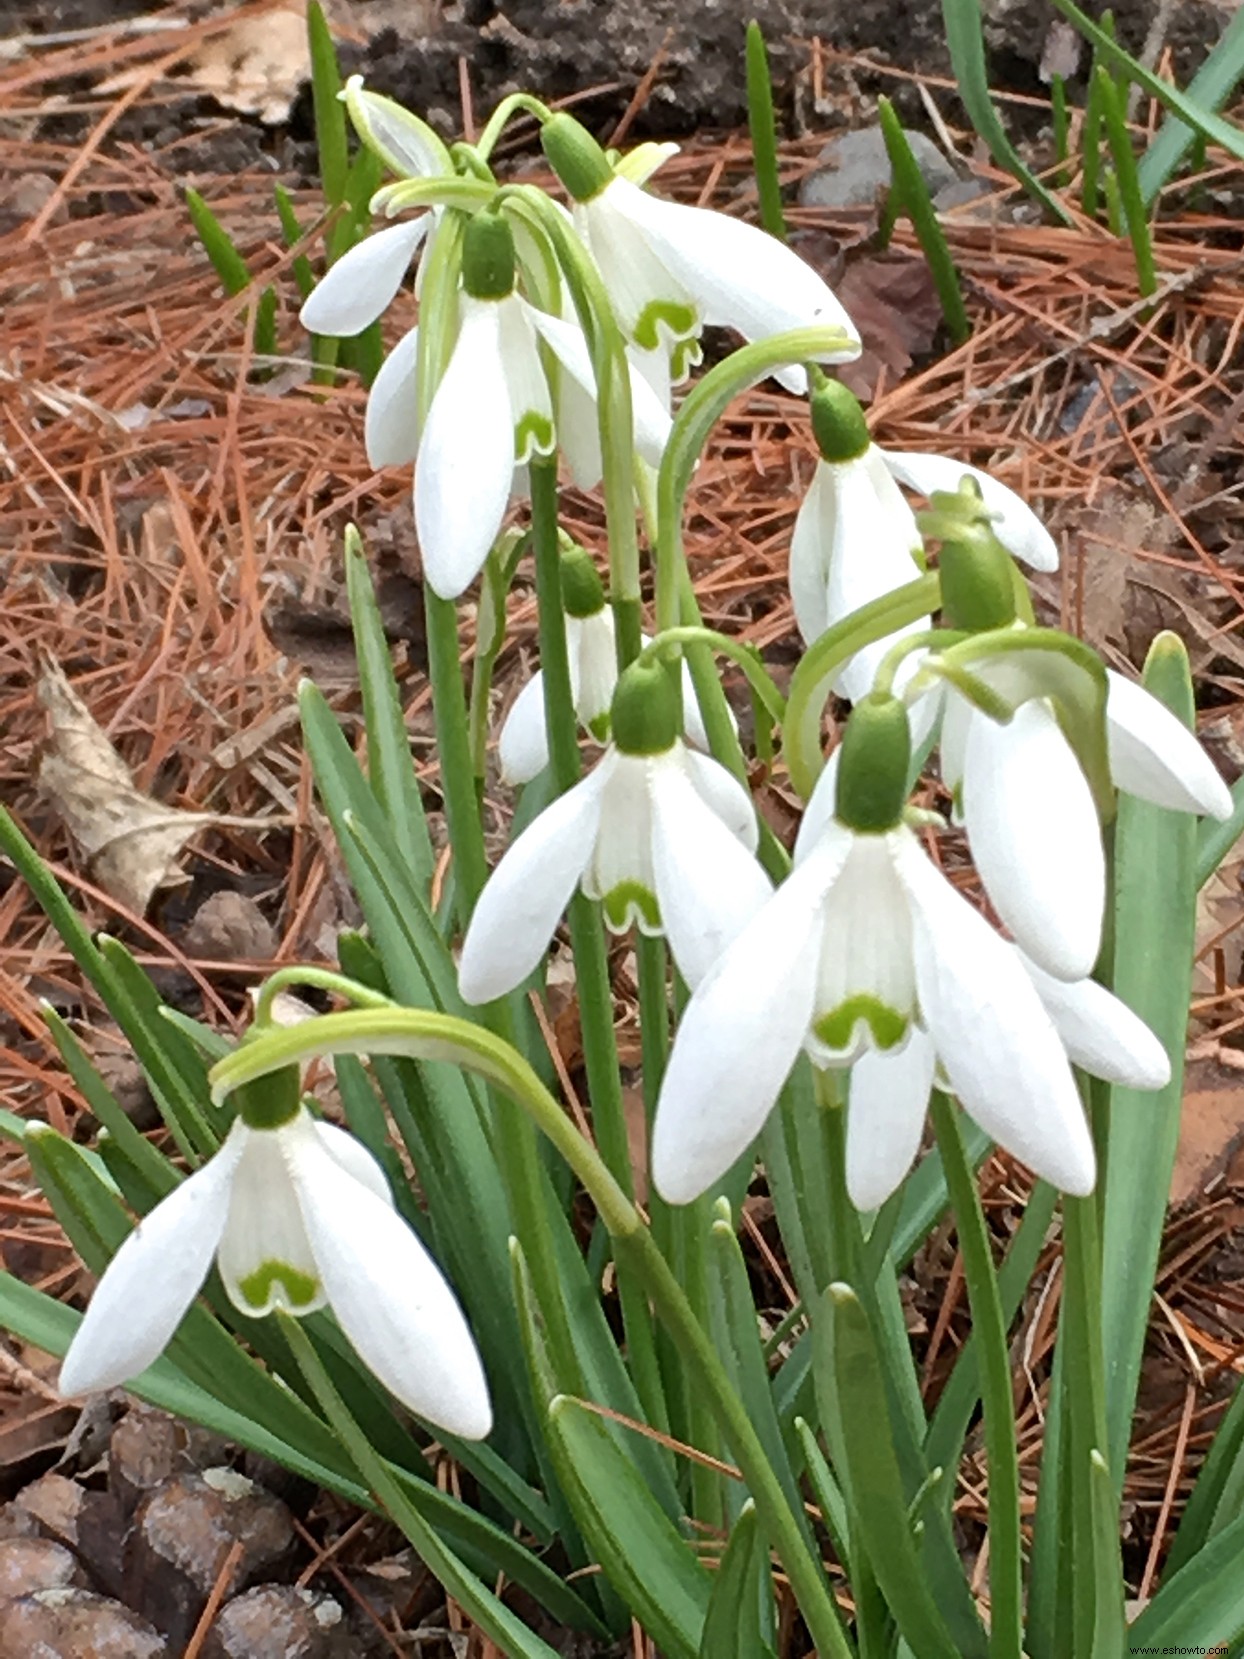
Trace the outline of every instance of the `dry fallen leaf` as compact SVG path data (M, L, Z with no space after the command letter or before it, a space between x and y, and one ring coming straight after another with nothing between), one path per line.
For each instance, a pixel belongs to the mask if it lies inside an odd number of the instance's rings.
M1179 1145L1170 1194L1172 1204L1180 1204L1204 1192L1213 1178L1222 1173L1231 1157L1244 1140L1244 1072L1210 1058L1191 1061L1186 1072Z
M838 297L856 324L864 347L860 359L837 367L837 376L865 404L874 398L883 369L887 385L892 386L904 377L916 356L930 349L943 315L925 259L894 252L852 261L835 287Z
M57 663L46 658L37 693L49 716L50 740L39 761L38 782L54 805L95 882L129 911L142 916L158 888L188 881L175 862L189 841L204 827L270 828L289 823L287 818L256 819L170 809L137 789L126 766Z

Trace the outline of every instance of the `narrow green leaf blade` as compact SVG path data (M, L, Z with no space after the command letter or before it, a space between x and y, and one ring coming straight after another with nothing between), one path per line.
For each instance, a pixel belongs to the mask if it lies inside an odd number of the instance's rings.
M203 247L227 294L233 296L242 292L250 283L251 277L248 267L232 240L201 195L192 188L187 188L185 200L191 221Z
M960 97L977 133L987 144L995 160L1010 172L1037 201L1058 221L1069 225L1071 219L1065 208L1026 167L1008 137L992 101L985 55L980 0L943 0L943 16L947 41Z
M759 1531L754 1504L748 1499L731 1529L728 1545L717 1570L702 1633L698 1659L773 1659L773 1649L766 1630L762 1628L762 1597L772 1595L767 1552Z
M1197 109L1215 114L1221 110L1244 77L1244 10L1244 6L1234 11L1221 38L1205 60L1187 88L1185 98ZM1186 123L1169 112L1138 165L1138 177L1141 194L1146 205L1151 206L1196 143L1197 133Z
M1171 1056L1172 1078L1159 1094L1116 1088L1111 1091L1102 1224L1102 1339L1104 1352L1109 1461L1117 1483L1122 1480L1164 1218L1178 1140L1196 917L1196 818L1157 807L1125 795L1120 800L1115 842L1115 993L1153 1029ZM1144 685L1188 724L1192 724L1193 700L1186 651L1176 636L1166 632L1156 638L1145 667Z
M1239 1568L1244 1548L1244 1517L1240 1517L1215 1537L1166 1582L1128 1630L1128 1644L1132 1653L1181 1651L1238 1654L1244 1641L1244 1575Z
M620 1449L599 1416L578 1400L564 1395L556 1397L548 1408L548 1430L564 1486L572 1502L576 1520L609 1579L662 1650L673 1659L697 1659L710 1596L710 1580L689 1545L654 1498L633 1460Z
M824 1422L839 1421L842 1433L835 1437L835 1455L843 1458L858 1533L854 1534L853 1552L864 1551L891 1612L909 1645L924 1659L963 1659L963 1652L950 1633L931 1594L913 1538L897 1459L889 1434L878 1430L877 1405L886 1396L881 1367L862 1305L849 1287L841 1283L829 1286L815 1330L817 1391Z
M1219 145L1237 159L1244 159L1244 130L1195 103L1192 98L1158 76L1124 51L1111 36L1070 0L1052 0L1053 5L1087 38L1108 61L1124 68L1128 76L1146 90L1168 110L1205 138Z
M319 0L307 0L307 32L311 71L314 119L321 181L326 201L330 207L338 207L345 201L349 168L346 112L339 98L342 84L336 50Z

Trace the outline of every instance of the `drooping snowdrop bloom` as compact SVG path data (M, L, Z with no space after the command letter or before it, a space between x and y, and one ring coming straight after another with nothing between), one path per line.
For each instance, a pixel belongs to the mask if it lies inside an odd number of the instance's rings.
M561 113L543 125L541 143L572 200L576 228L596 262L625 333L642 350L666 363L676 384L700 358L698 338L705 324L730 327L752 342L795 328L824 325L842 329L844 346L825 361L852 361L861 349L854 324L822 278L782 242L737 218L655 197L610 164L603 150L577 121ZM807 377L800 366L783 369L777 377L794 392L804 391Z
M534 308L516 292L513 233L499 212L478 213L467 226L464 240L459 334L444 375L431 402L416 458L415 513L425 572L431 586L442 598L457 598L478 573L501 528L517 469L536 455L551 455L557 443L552 394L540 357L541 341L549 347L564 374L594 398L595 380L590 351L580 327ZM653 466L659 463L670 419L638 372L631 375L636 448Z
M813 390L810 402L811 421L821 456L811 485L797 515L790 551L789 582L796 623L807 643L861 607L909 583L919 575L922 540L912 512L884 464L881 451L871 442L860 404L841 382L825 381ZM927 615L895 634L857 652L843 667L832 685L836 694L858 702L871 688L877 667L898 636L929 627Z
M678 738L675 702L664 667L638 662L621 675L612 705L612 743L593 771L541 813L506 852L481 893L463 945L459 971L460 993L469 1004L487 1003L515 988L535 969L547 951L557 922L577 887L602 904L607 927L620 934L634 922L648 936L665 935L681 975L693 986L704 977L720 953L769 896L771 886L754 857L759 832L752 802L743 787L721 764L689 748Z
M922 568L922 540L913 512L898 487L899 482L925 495L956 490L965 476L976 482L983 514L1007 553L1038 570L1057 569L1058 551L1049 532L1021 498L988 474L947 456L887 451L871 441L860 404L842 383L829 381L814 388L810 401L811 420L821 457L797 517L790 551L789 580L796 623L808 644L857 609L911 582ZM925 617L858 652L841 670L832 687L836 694L857 702L871 688L876 668L896 639L929 626Z
M598 574L587 552L577 548L563 554L561 568L570 684L575 709L580 725L601 743L609 736L611 703L618 680L615 623ZM527 682L512 705L501 731L498 748L503 779L512 785L529 782L547 765L549 756L545 721L543 675L538 670ZM698 748L706 751L709 746L689 672L684 662L681 673L685 737Z
M230 1299L240 1312L255 1318L278 1308L300 1317L328 1305L359 1356L394 1396L425 1420L464 1438L481 1439L491 1431L491 1407L479 1355L459 1304L425 1247L396 1212L384 1173L368 1152L345 1131L313 1119L300 1102L297 1070L268 1077L242 1091L240 1113L219 1151L141 1220L109 1264L66 1356L60 1376L61 1393L74 1395L119 1385L153 1364L173 1336L215 1260Z
M1098 810L1090 783L1048 700L1024 701L1007 723L995 721L954 690L947 687L941 727L941 772L967 833L975 864L999 917L1033 962L1058 979L1083 980L1091 971L1100 949L1106 893L1106 864ZM1110 780L1116 788L1161 806L1227 819L1233 807L1227 788L1193 733L1145 688L1108 669L1105 718ZM973 670L988 681L993 666L986 657Z
M906 713L896 699L868 697L851 715L836 769L836 812L785 883L738 935L695 991L680 1026L660 1094L653 1138L653 1177L668 1202L687 1203L719 1179L757 1135L802 1047L819 1066L863 1066L861 1118L875 1142L867 1176L856 1156L856 1194L872 1202L884 1182L900 1180L915 1152L911 1119L923 1113L935 1065L968 1112L995 1140L1065 1192L1087 1194L1096 1179L1093 1145L1063 1042L1019 957L932 864L902 817L910 750ZM868 1067L877 1056L886 1059L899 1088L868 1090Z

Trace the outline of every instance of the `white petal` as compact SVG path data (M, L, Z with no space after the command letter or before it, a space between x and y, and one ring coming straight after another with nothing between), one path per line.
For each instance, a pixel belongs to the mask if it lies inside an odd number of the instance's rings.
M1156 1035L1125 1003L1090 978L1069 984L1047 974L1020 951L1018 953L1056 1027L1071 1061L1093 1075L1135 1090L1155 1090L1165 1087L1172 1075L1169 1057Z
M501 528L508 503L515 462L514 426L500 352L500 314L496 302L464 300L460 333L445 374L435 393L419 448L415 479L415 515L425 574L434 591L443 599L457 599L479 572Z
M745 786L724 766L713 757L690 749L683 749L682 754L686 771L694 788L736 839L752 854L759 846L759 826L753 801Z
M791 540L788 580L796 623L805 642L811 644L829 626L828 603L829 562L832 543L835 502L829 469L825 461L818 461L812 482L799 507Z
M581 328L576 324L528 307L532 324L549 345L564 369L581 391L590 399L593 418L598 424L596 377L589 346ZM671 426L669 411L638 369L628 361L635 447L651 466L659 466ZM564 448L568 434L563 431L558 434Z
M62 1365L58 1388L66 1396L114 1388L139 1374L161 1356L206 1277L226 1222L233 1177L248 1135L240 1121L234 1125L219 1152L156 1206L124 1241L104 1273Z
M360 1182L387 1204L392 1205L393 1199L387 1176L378 1160L355 1136L338 1126L324 1121L312 1119L313 1128L325 1148L347 1173Z
M793 854L795 864L801 864L817 845L835 816L836 804L837 776L841 753L840 745L828 756L807 803L797 834Z
M651 768L653 863L656 890L664 928L676 965L689 986L696 988L730 943L770 897L772 885L752 854L707 803L691 781L678 749Z
M687 663L684 658L681 669L682 695L684 723L684 738L705 754L710 752L711 746L700 708L693 680ZM737 722L730 710L731 722L737 732Z
M1068 980L1087 977L1100 949L1107 875L1100 825L1090 787L1074 753L1046 704L1029 700L1004 727L979 712L970 721L964 762L963 810L973 857L998 915L1027 953L1049 972Z
M364 435L367 458L373 469L405 465L414 461L418 452L417 397L418 331L416 327L406 333L385 358L371 386L366 409Z
M498 751L502 778L509 786L528 782L543 770L549 760L546 730L542 672L537 671L522 688L510 709L499 736Z
M1063 1191L1086 1196L1095 1181L1095 1152L1082 1105L1060 1038L1016 954L926 858L914 836L907 833L896 850L896 864L912 907L914 959L921 1015L952 1088L975 1121L999 1143Z
M893 861L894 834L852 834L849 855L823 909L825 944L818 967L813 1033L807 1046L816 1063L840 1064L855 1058L865 1046L895 1047L908 1038L916 1004L909 907ZM849 833L834 823L823 833L821 845ZM832 1032L825 1022L835 1019Z
M1058 546L1039 518L1020 496L986 472L951 457L932 454L883 450L882 455L891 473L903 483L927 497L938 491L955 491L964 475L972 477L980 488L983 504L993 519L996 536L1014 556L1038 571L1055 571L1059 566Z
M575 485L582 490L594 489L601 479L603 471L599 426L599 413L594 392L588 393L570 375L562 373L558 378L555 424L558 445L564 457Z
M655 877L652 867L652 838L649 784L650 757L631 755L609 750L610 771L602 792L596 845L582 877L583 889L589 896L603 903L605 924L612 932L624 932L634 923L652 937L663 931L658 913Z
M515 293L493 302L499 325L499 346L515 432L514 449L516 462L527 463L534 454L549 454L554 446L554 431L552 395L540 356L536 333L531 320L536 313Z
M878 498L865 458L852 462L825 464L831 496L827 610L830 626L842 621L855 611L909 583L919 575L906 525ZM929 619L924 616L858 652L838 674L833 685L838 694L857 701L871 690L877 667L898 638L927 628Z
M558 920L593 853L600 820L601 801L611 769L606 758L591 774L545 809L508 849L483 889L463 944L459 970L459 989L465 1001L472 1005L491 1001L519 985L543 958Z
M252 1130L235 1172L227 1221L218 1249L218 1267L229 1298L238 1310L254 1318L278 1309L302 1315L323 1306L325 1298L293 1188L287 1174L287 1148L290 1137L299 1138L305 1133L315 1133L305 1109L289 1124L277 1130Z
M345 1171L314 1135L287 1143L287 1163L318 1272L341 1328L367 1366L400 1402L432 1424L469 1439L481 1439L490 1432L492 1420L487 1385L475 1344L456 1297L416 1235L387 1203Z
M697 301L707 322L735 329L750 341L806 326L838 326L854 344L829 356L824 360L841 361L859 354L858 331L843 307L817 272L782 242L761 229L728 215L659 198L627 185L623 210L642 230L668 270ZM795 391L804 378L800 369L781 377ZM609 191L619 191L625 181L615 180Z
M652 1167L655 1188L669 1203L688 1203L710 1187L740 1156L763 1125L798 1054L811 1018L816 967L822 939L821 906L847 855L849 839L828 844L792 875L730 946L692 996L681 1021L661 1089L653 1132Z
M1106 717L1109 760L1113 780L1119 789L1160 806L1210 815L1222 821L1229 818L1234 807L1229 790L1193 733L1161 702L1141 686L1108 669L1108 689Z
M598 736L604 728L601 722L607 722L618 677L614 615L611 608L607 606L592 616L579 619L567 617L566 624L572 683L576 712L582 725Z
M852 1067L849 1084L846 1159L846 1179L849 1197L860 1211L875 1210L891 1196L911 1168L919 1149L934 1072L935 1056L932 1044L925 1033L914 1027L901 1049L885 1052L868 1049Z
M939 738L940 768L943 783L956 799L957 807L961 809L961 790L968 737L976 716L976 711L973 705L948 685L944 692L945 704Z
M356 124L394 172L404 177L433 177L453 173L452 161L443 143L432 128L395 101L363 89L361 77L352 76L346 86L346 102Z
M393 225L364 238L336 261L302 306L299 322L311 333L350 337L361 332L382 315L398 293L410 263L432 223L432 215L424 213L417 218Z
M576 205L573 211L575 225L594 257L625 335L634 340L638 328L644 337L637 342L646 351L661 349L666 353L681 340L698 334L701 322L693 298L665 264L660 253L630 212L634 198L646 194L624 178L616 178L590 202Z

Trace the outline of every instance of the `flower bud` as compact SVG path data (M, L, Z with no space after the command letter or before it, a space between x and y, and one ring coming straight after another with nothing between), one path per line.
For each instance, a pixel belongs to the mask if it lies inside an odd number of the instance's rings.
M568 616L578 619L584 619L596 616L605 608L606 600L602 582L590 554L584 549L576 545L562 551L560 570L563 607Z
M822 457L828 463L841 463L857 459L868 451L871 441L862 408L858 401L842 382L824 379L810 393L810 415L813 432Z
M587 130L574 118L563 112L551 117L541 128L541 143L547 157L562 184L575 201L586 202L597 196L614 179L614 172L602 148Z
M671 672L664 664L651 660L632 663L620 676L612 702L611 718L613 739L620 752L630 755L641 756L664 753L674 745L679 729L677 696Z
M462 279L465 292L473 298L481 300L501 300L512 293L515 281L515 252L513 234L507 221L499 212L488 210L477 214L469 220L464 233L462 260Z
M957 492L938 492L931 497L932 511L917 518L922 530L941 539L939 567L943 613L947 624L954 629L975 633L1011 627L1016 618L1016 596L1013 560L995 534L975 481L965 476Z
M233 1094L239 1115L249 1129L267 1131L275 1130L296 1118L301 1106L301 1081L299 1068L295 1065L280 1069L239 1087Z
M906 708L900 699L887 694L871 693L856 704L848 720L839 753L835 814L840 823L859 833L883 833L898 825L907 798L911 751L910 730Z

